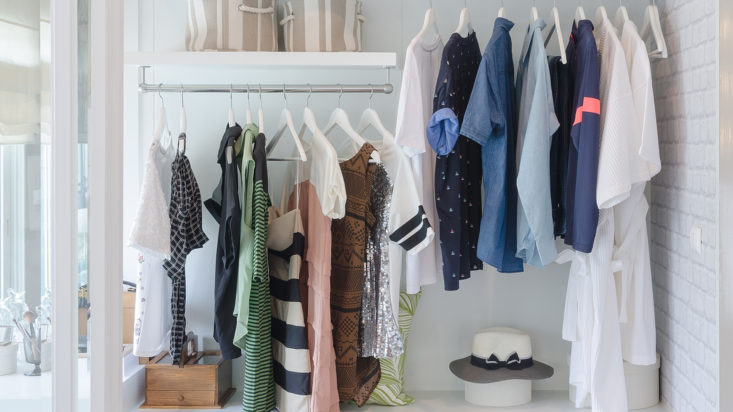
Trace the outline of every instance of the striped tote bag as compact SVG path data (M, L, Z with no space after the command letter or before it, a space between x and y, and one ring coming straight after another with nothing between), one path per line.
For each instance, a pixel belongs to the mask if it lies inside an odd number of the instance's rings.
M193 51L213 50L230 51L278 51L277 30L277 0L187 0L186 50Z
M289 52L293 51L304 52L362 51L361 32L365 20L362 14L362 0L293 0L283 3L284 14L280 24L283 28L283 37L285 48Z

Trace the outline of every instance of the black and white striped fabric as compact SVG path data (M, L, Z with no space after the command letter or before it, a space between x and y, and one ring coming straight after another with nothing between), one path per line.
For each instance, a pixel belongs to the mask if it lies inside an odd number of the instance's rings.
M299 285L300 270L305 250L305 237L299 208L277 218L271 222L268 232L267 244L269 255L270 288L272 307L272 340L276 406L280 412L296 412L309 410L311 387L311 369L306 327L301 300ZM275 208L270 208L270 217L276 217L278 212Z
M202 230L202 211L200 191L188 159L184 154L178 153L172 165L171 198L169 209L169 215L171 226L171 254L170 259L165 261L163 265L172 282L173 290L171 298L171 308L173 319L170 342L170 353L174 364L179 362L184 341L186 324L185 317L186 293L185 268L186 258L190 252L203 246L209 239Z
M422 250L426 244L426 239L428 243L433 238L433 232L422 205L419 205L417 213L411 218L396 229L389 236L390 240L397 243L408 252L413 252L414 249Z

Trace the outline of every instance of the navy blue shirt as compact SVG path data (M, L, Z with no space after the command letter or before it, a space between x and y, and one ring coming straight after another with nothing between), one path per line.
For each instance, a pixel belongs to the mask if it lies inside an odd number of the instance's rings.
M494 25L494 30L481 62L461 129L463 135L481 144L481 152L484 190L485 196L477 252L479 258L503 273L523 272L523 260L516 257L517 235L516 136L514 69L510 31L515 24L505 18L497 18Z
M573 104L574 111L568 159L567 194L567 223L565 243L572 246L575 250L589 254L593 247L598 221L599 212L596 199L596 190L598 170L600 135L600 114L599 83L600 72L596 42L593 33L594 27L590 20L581 20L577 27L573 27L572 35L567 48L567 54L571 72L575 86Z
M427 135L429 142L438 155L436 160L435 173L436 204L439 220L440 239L443 262L443 272L446 290L458 290L460 280L469 278L471 270L482 270L483 264L476 254L481 216L481 150L478 144L459 133L481 58L481 53L475 32L464 38L454 32L444 49L434 99L434 113L428 126Z
M574 87L570 76L568 64L563 64L559 56L553 56L548 58L555 112L559 122L560 126L553 136L550 155L550 164L551 196L554 227L554 233L556 237L565 237L566 229L566 201L568 154L570 142L570 134L573 118L573 107Z

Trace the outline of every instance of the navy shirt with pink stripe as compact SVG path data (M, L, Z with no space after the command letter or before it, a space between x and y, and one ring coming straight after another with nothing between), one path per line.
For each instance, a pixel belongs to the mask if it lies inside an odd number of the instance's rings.
M585 253L591 253L598 223L599 212L596 200L596 187L598 171L600 132L600 88L598 52L593 32L594 27L590 20L582 20L573 29L571 38L567 48L567 53L570 70L575 86L573 101L574 114L568 158L567 197L567 216L565 242L576 250Z

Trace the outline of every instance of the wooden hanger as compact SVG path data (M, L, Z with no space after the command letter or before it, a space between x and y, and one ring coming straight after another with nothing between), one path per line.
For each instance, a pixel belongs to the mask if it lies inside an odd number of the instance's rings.
M551 11L551 18L553 22L553 25L548 36L545 41L545 47L547 47L554 33L557 39L560 52L560 56L562 64L567 64L567 59L566 50L564 42L564 38L562 30L562 26L559 15L559 12L556 6L556 2L555 2Z
M436 41L440 38L440 34L436 19L434 10L432 6L432 1L430 1L430 6L425 14L424 23L422 28L416 37L422 38L423 44L431 44ZM433 32L433 41L431 42L426 41L425 35L431 31Z
M657 7L653 0L650 0L650 5L645 9L644 20L640 34L642 39L646 40L650 33L651 33L656 48L653 51L649 52L649 56L653 58L668 58L668 52L661 26L661 21L658 8Z
M464 0L464 7L461 11L459 18L459 22L458 26L454 32L457 33L463 37L466 37L475 32L472 25L469 11L467 7L467 0Z
M301 161L307 161L307 157L301 141L294 125L292 114L287 106L287 99L285 86L283 84L283 96L285 105L281 114L280 121L280 125L272 139L266 148L267 155L271 154L277 144L284 133L287 131L290 135L295 144Z

